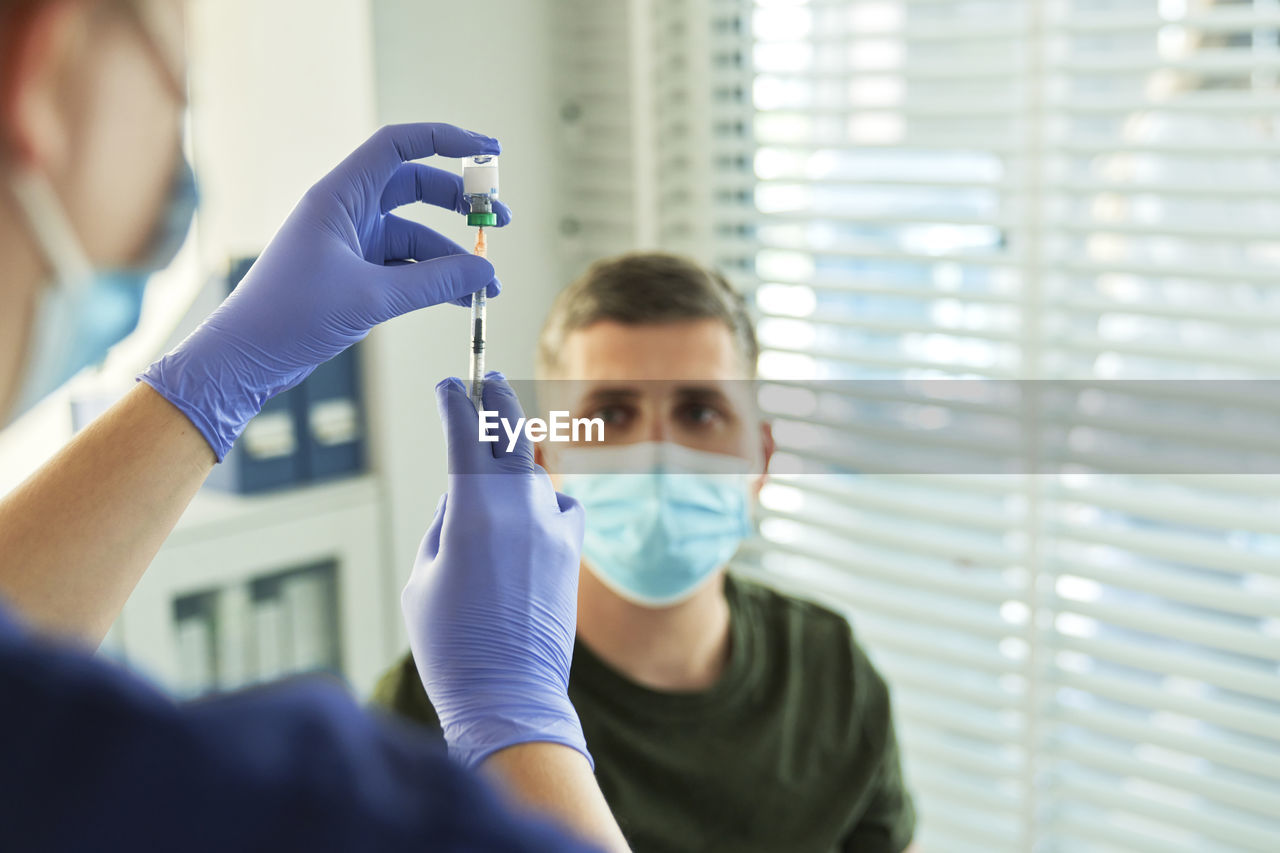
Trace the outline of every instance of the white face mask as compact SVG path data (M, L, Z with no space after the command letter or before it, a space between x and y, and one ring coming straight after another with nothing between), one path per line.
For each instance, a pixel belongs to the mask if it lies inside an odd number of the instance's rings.
M557 451L562 491L583 503L586 515L583 556L596 577L618 595L637 604L654 607L669 606L689 598L723 567L753 530L750 507L751 462L738 457L695 450L677 444L650 442L604 448L573 447Z
M166 203L142 261L132 267L115 270L95 270L47 178L31 170L17 173L11 180L12 193L53 276L39 294L22 378L10 420L23 414L87 366L103 362L110 348L127 336L138 326L145 287L151 275L167 266L179 250L190 227L196 207L195 179L185 159L181 159Z

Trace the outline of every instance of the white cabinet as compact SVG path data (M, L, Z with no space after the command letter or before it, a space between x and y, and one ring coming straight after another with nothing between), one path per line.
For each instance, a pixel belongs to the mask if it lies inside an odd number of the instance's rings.
M111 636L108 651L183 697L276 678L293 672L335 669L348 679L359 695L366 696L380 671L394 658L393 633L386 628L395 591L390 589L382 551L383 512L378 480L373 476L270 495L249 497L201 492L127 604Z

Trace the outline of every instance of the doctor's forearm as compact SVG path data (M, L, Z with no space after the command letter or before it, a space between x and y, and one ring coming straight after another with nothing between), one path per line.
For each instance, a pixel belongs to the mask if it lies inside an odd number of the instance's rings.
M518 805L551 818L583 839L595 844L608 853L629 853L630 849L601 792L590 765L582 754L573 749L553 743L533 742L507 748L494 754L483 763L482 768Z
M216 462L212 449L188 419L151 388L141 383L17 489L0 502L0 594L35 628L94 646L100 643L139 579Z

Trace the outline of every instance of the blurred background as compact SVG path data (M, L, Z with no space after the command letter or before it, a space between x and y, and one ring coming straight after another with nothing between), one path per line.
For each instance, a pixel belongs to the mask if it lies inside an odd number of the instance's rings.
M537 327L555 293L592 259L636 248L668 248L716 264L750 294L761 325L763 379L830 393L834 379L1186 380L1212 394L1217 379L1280 379L1280 0L492 0L486 4L390 0L191 0L191 151L204 191L197 227L179 262L150 288L143 325L110 359L11 430L0 445L0 490L17 484L225 295L306 189L382 123L448 120L502 139L502 193L516 220L489 240L505 293L490 307L490 363L512 378L530 378ZM1275 851L1280 843L1280 481L1274 476L1110 474L1084 460L1058 475L779 476L762 494L761 535L741 557L739 570L843 608L892 686L909 782L918 797L923 851ZM133 597L103 649L188 697L316 669L341 673L361 695L405 647L397 597L444 483L443 443L432 392L437 379L466 371L466 312L443 308L396 320L263 413L200 496ZM815 429L889 459L898 427L928 414L942 449L956 401L922 400L894 382L869 416L822 422L792 395L773 396L781 456L802 454ZM462 217L426 208L413 214L465 244L470 238ZM1234 402L1280 420L1280 408L1264 399ZM1179 442L1212 441L1212 432L1181 430ZM1127 425L1112 418L1093 429L1121 435ZM1137 382L1137 396L1167 386Z

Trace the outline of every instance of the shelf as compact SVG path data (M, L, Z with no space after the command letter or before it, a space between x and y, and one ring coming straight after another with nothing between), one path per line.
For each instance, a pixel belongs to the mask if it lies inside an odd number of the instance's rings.
M354 478L259 495L240 495L206 488L199 492L167 541L166 547L181 546L242 533L247 529L266 528L377 503L380 485L375 474L367 474Z
M262 495L244 496L207 489L200 492L126 605L114 637L115 654L178 693L200 692L200 667L192 666L192 643L183 644L182 628L193 614L184 612L203 600L210 628L206 644L215 657L219 688L230 689L271 677L252 649L262 647L256 634L271 627L268 620L256 619L254 605L264 585L314 567L333 566L334 632L340 646L337 661L359 695L366 695L381 671L395 655L388 603L396 599L388 585L383 556L383 507L379 477L365 476Z

